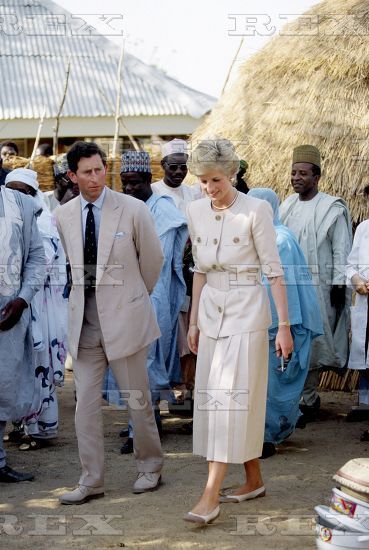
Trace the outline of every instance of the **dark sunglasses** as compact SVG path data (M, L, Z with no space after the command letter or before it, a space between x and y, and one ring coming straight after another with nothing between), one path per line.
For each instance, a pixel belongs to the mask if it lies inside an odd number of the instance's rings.
M179 168L183 171L187 170L187 165L185 163L181 164L180 164L170 163L172 164L167 164L167 166L171 171L175 171Z

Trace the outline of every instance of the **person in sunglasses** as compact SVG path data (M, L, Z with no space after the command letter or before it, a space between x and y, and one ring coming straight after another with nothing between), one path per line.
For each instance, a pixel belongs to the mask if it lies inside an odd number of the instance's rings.
M173 200L177 208L185 214L187 205L194 200L201 198L201 191L198 184L190 186L183 183L187 173L187 162L188 158L187 149L187 143L183 140L177 138L169 142L164 143L162 147L162 153L163 157L161 163L164 173L164 178L152 184L152 189L155 194L170 196Z

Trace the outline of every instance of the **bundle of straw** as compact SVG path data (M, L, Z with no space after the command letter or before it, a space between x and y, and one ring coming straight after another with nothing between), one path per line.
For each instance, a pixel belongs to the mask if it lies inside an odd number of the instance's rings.
M359 376L359 371L349 369L342 375L332 371L327 371L322 373L320 380L319 389L323 390L336 391L346 391L351 392L358 388Z

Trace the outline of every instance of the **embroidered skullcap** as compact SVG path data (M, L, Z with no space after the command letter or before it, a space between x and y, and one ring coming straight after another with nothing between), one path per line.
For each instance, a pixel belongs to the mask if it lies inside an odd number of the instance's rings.
M148 153L144 151L124 150L121 157L121 164L120 173L134 172L151 173L150 157Z
M53 168L55 177L65 174L69 169L69 167L66 154L65 154L58 156L55 160Z
M161 147L162 149L162 157L164 158L167 156L174 154L188 154L187 151L187 142L181 139L176 138L172 140L173 141L163 143Z
M318 148L312 145L302 145L297 147L293 151L293 155L292 164L299 163L304 163L304 162L313 164L321 168L321 158L320 153Z

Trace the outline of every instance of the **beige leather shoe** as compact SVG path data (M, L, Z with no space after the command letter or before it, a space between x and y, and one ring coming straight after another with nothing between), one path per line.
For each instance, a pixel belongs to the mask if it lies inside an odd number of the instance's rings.
M92 499L100 498L104 496L104 487L91 487L80 485L77 488L70 492L65 493L59 497L60 504L71 505L79 505L84 503Z
M158 488L161 482L161 473L159 472L148 473L140 472L138 475L137 479L134 484L132 492L135 494L143 493L148 491L152 491Z

